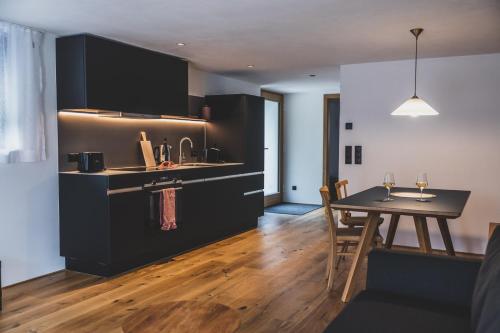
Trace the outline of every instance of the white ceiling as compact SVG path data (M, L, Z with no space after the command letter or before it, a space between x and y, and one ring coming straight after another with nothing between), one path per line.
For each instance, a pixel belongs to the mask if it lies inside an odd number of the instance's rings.
M0 19L41 29L61 35L87 32L112 38L187 58L199 67L260 84L279 91L299 91L326 85L338 85L338 65L344 64L412 58L414 41L408 30L414 27L421 27L425 29L419 46L423 57L436 57L500 52L500 0L285 0L0 0ZM176 42L185 42L187 46L177 47ZM314 79L309 77L310 72L318 75ZM254 69L247 69L247 64L255 65Z

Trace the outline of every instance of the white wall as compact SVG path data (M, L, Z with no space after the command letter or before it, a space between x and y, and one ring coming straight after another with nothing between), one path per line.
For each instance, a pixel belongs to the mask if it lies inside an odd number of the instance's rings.
M195 67L193 64L189 63L188 66L188 94L194 96L198 96L202 97L206 95L207 87L207 79L208 73Z
M239 94L241 93L260 96L260 85L236 79L213 73L211 73L201 70L190 64L188 68L189 87L188 91L189 95L200 96L222 94Z
M321 204L321 198L319 194L319 189L322 185L323 151L323 113L324 107L323 102L324 94L339 92L335 87L329 90L301 93L286 94L284 100L284 196L284 202ZM292 190L293 185L297 185L297 190Z
M449 223L456 249L469 252L484 252L489 222L500 221L500 110L500 54L424 59L419 61L418 94L439 112L440 116L413 118L389 116L391 112L412 94L413 61L399 61L341 66L341 126L348 121L353 121L354 131L341 130L340 145L363 145L363 165L340 165L340 177L349 179L351 192L356 192L380 184L386 171L394 171L397 185L404 186L413 186L418 172L427 171L431 187L440 188L472 190L471 195L462 217ZM417 245L414 227L409 218L404 218L396 235L395 243L407 245ZM429 226L433 248L444 248L435 220L430 220ZM340 161L344 160L344 150L340 149ZM388 223L384 223L383 232L385 234Z
M59 270L64 268L64 260L59 254L58 201L57 115L56 108L55 73L55 40L53 35L46 35L43 46L45 62L45 85L46 135L48 160L37 163L26 163L6 165L0 163L0 259L2 263L2 286L7 285Z

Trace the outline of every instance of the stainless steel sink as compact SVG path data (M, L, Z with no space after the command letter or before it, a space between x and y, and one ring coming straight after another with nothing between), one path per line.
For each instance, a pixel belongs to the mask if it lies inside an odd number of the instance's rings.
M217 163L195 162L187 162L189 163L177 164L172 168L150 167L140 166L132 167L110 168L107 170L124 171L137 171L141 172L150 171L158 171L175 170L176 168L191 167L217 167L222 166L239 165L243 163Z
M222 164L218 163L208 163L199 162L195 163L183 163L179 165L179 167L186 166L203 166L207 167L212 166L219 166Z
M158 167L149 167L141 166L138 166L134 167L124 167L112 168L108 168L108 170L123 171L151 171L160 170L160 168Z

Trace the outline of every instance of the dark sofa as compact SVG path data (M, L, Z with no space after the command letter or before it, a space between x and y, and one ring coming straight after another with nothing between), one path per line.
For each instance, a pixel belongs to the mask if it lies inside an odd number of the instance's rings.
M415 332L422 333L460 333L464 332L485 333L500 333L500 227L493 234L488 245L484 261L472 259L411 253L376 249L370 253L368 259L368 269L366 289L353 299L327 328L324 333L411 333Z

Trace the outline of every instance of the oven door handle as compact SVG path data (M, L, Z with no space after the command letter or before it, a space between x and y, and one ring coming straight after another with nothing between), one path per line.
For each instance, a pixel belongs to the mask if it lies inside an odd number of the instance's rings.
M163 188L162 188L158 190L147 191L150 193L153 194L159 193L166 189L173 188L171 187L165 187ZM177 191L181 191L182 189L182 187L174 187L174 190Z

